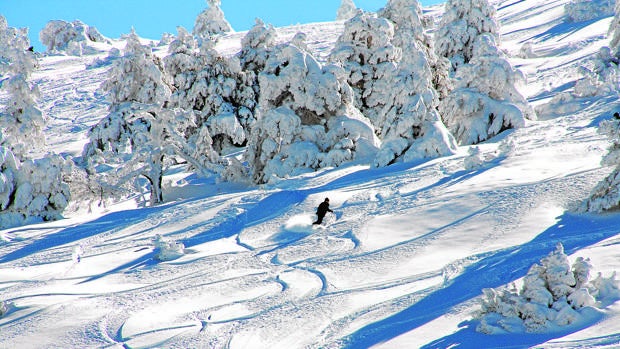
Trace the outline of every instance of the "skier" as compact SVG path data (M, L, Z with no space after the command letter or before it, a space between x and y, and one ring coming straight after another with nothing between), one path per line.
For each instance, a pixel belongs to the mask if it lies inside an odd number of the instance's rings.
M316 213L318 217L317 221L313 222L313 224L321 224L323 219L327 212L333 212L329 207L329 198L325 198L324 202L323 202L318 206L317 211Z

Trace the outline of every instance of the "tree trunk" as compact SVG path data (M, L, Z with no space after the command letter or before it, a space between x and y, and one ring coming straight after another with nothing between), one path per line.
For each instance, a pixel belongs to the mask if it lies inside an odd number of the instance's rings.
M163 202L162 180L163 178L163 155L159 154L152 156L152 162L150 171L144 175L148 180L150 184L150 205L153 206Z

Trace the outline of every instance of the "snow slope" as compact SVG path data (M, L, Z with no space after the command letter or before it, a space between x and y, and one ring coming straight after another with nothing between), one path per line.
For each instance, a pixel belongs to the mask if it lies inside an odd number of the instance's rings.
M8 303L8 313L0 319L0 348L391 348L594 348L620 347L620 303L616 303L584 321L555 333L487 336L476 332L472 316L483 290L520 280L531 265L563 243L569 258L590 257L595 271L607 276L620 269L620 214L593 215L576 213L575 208L610 170L598 164L608 142L595 131L599 122L609 117L618 106L617 98L582 99L560 109L543 108L557 93L572 90L580 65L608 41L605 37L610 18L578 23L563 23L563 0L510 0L497 3L503 34L502 47L515 55L528 40L536 54L529 58L511 58L528 76L525 96L544 113L524 128L505 133L479 146L487 161L480 169L467 170L464 164L469 148L463 146L455 156L376 169L358 163L297 177L272 186L242 187L172 172L163 193L168 203L143 209L130 202L107 208L105 212L74 214L61 221L0 231L0 300ZM48 140L55 152L80 153L89 127L106 114L106 101L97 91L109 67L102 57L44 57L36 78L42 93L41 107L50 117ZM323 23L278 29L288 38L298 29L308 32L309 47L324 58L342 29L342 23ZM185 244L182 257L166 261L157 260L156 236ZM315 207L327 196L340 219L328 215L325 227L310 228ZM233 53L241 36L237 32L219 44L222 51Z

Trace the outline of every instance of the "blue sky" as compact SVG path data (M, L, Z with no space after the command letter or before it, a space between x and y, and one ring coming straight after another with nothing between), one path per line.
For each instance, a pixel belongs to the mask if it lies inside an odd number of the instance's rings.
M141 37L159 39L164 32L176 34L176 27L180 25L191 31L193 27L196 16L208 6L205 0L182 0L178 1L164 0L0 0L0 12L7 20L10 27L29 27L31 43L39 51L45 48L38 42L38 34L49 20L58 19L69 21L79 19L88 25L96 27L105 37L118 38L124 33L128 33L133 26ZM257 17L277 27L292 24L327 21L334 20L340 0L315 0L311 1L287 0L222 0L222 8L228 21L236 31L244 31L252 27ZM369 11L375 11L384 6L387 0L353 0L357 6ZM421 3L425 6L442 2L444 0L422 0Z

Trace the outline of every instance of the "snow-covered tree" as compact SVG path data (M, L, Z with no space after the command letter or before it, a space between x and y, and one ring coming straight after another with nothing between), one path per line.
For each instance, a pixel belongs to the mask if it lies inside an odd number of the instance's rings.
M389 0L385 7L378 12L378 15L391 21L394 26L394 36L392 42L395 46L399 47L403 51L401 66L408 65L416 65L416 73L426 78L431 75L434 89L439 93L439 97L444 97L449 92L451 84L448 74L450 63L447 58L437 55L434 48L434 42L432 36L426 33L424 22L424 17L421 6L418 0ZM426 58L427 64L419 65L419 61Z
M562 244L558 243L555 250L532 266L524 278L521 290L517 291L516 287L505 288L500 290L490 289L483 290L484 295L481 304L481 310L477 317L480 322L476 331L490 334L512 332L541 332L574 323L583 318L582 309L607 303L610 299L617 300L620 295L618 288L618 283L615 279L615 273L609 278L600 277L590 282L591 265L589 259L577 258L571 266Z
M275 178L281 178L311 169L338 165L370 150L374 151L375 142L372 126L352 105L352 92L347 84L344 71L339 67L332 65L321 66L311 54L292 43L285 43L276 47L267 61L264 70L259 76L260 87L259 118L252 131L247 157L256 183L266 183Z
M393 45L391 41L394 34L393 24L384 18L377 18L375 14L365 13L360 10L357 15L346 22L343 33L338 39L334 48L329 57L329 61L342 65L347 75L347 81L354 91L355 104L365 116L369 118L375 126L379 126L375 131L380 132L380 126L381 114L389 100L387 96L391 88L391 79L397 75L397 64L401 57L401 50Z
M26 160L22 162L15 158L9 149L0 146L0 228L4 228L37 222L53 220L61 218L62 213L67 206L71 196L68 185L63 182L64 167L67 162L59 156L52 155L36 160Z
M457 69L461 65L470 61L473 55L473 47L477 37L483 34L491 34L499 43L499 26L496 19L496 9L486 0L448 0L445 5L445 11L442 17L435 35L435 48L438 55L449 59L453 69Z
M37 105L38 89L28 81L37 64L36 58L30 47L26 29L17 29L9 27L4 17L0 16L0 89L7 92L9 102L0 112L0 228L45 220L51 220L60 218L71 197L69 187L65 181L68 168L73 162L51 153L39 159L33 159L42 155L45 139L43 133L45 122L43 115Z
M151 196L151 203L158 203L162 201L161 184L165 151L161 145L163 141L163 133L169 134L171 130L161 119L164 114L163 105L170 95L170 88L164 83L161 64L148 47L142 46L136 33L132 32L128 37L124 56L116 61L108 79L101 86L107 93L111 104L109 114L90 130L90 143L86 145L83 154L86 160L93 163L108 163L115 167L117 176L115 184L122 185L141 175L147 178L150 184Z
M592 212L599 212L617 209L620 205L620 119L615 118L601 122L598 132L607 136L611 142L608 152L602 159L602 164L608 166L614 166L613 171L594 188L590 196L584 203L583 209Z
M608 36L611 36L609 47L611 48L613 56L619 56L618 54L620 46L620 2L616 1L614 9L614 16L610 25L608 32Z
M535 119L536 115L529 104L516 88L524 79L522 74L513 68L504 55L497 47L493 35L485 34L477 37L475 42L472 46L472 55L468 63L461 66L456 73L457 82L453 91L440 103L439 110L446 125L460 144L475 144L488 139L507 129L520 127L524 126L527 119Z
M221 0L207 0L208 7L196 17L193 33L200 41L205 40L212 40L215 36L232 31L233 30L229 22L225 19L224 14L220 7L221 3Z
M80 56L86 54L99 52L102 50L96 48L96 43L110 43L110 41L101 35L95 27L91 27L78 20L72 22L68 22L60 20L53 20L48 22L39 35L41 42L47 47L47 51L51 53L64 53L70 55Z
M30 152L41 148L45 142L42 133L45 122L42 112L37 106L37 99L39 95L39 91L37 87L29 82L30 77L37 65L36 57L30 48L27 29L18 29L9 27L5 18L0 15L0 88L8 94L8 103L0 108L0 146L7 148L20 159Z
M267 60L276 45L277 33L275 29L270 25L266 26L258 17L255 24L241 40L241 50L238 55L239 61L241 68L244 73L244 84L252 87L251 90L246 89L241 93L243 104L250 109L254 114L258 105L258 101L260 94L260 87L258 79L259 74L264 70Z
M252 85L253 81L242 71L238 60L224 57L215 50L212 41L206 39L199 48L193 37L180 27L177 39L171 43L168 56L164 60L166 71L170 77L174 90L170 99L170 106L192 111L196 114L195 126L188 131L187 137L199 137L202 128L207 128L215 148L220 154L231 146L243 146L248 138L247 133L255 121L254 112L256 105L256 96ZM202 140L194 140L197 144Z
M263 21L257 18L255 24L241 40L241 50L238 56L242 70L248 72L253 72L256 78L256 85L258 85L258 74L263 71L270 53L275 48L277 37L277 31L270 25L266 26Z
M347 20L353 17L357 14L357 8L353 1L354 0L341 0L341 3L337 11L336 20L338 21L342 21Z
M615 0L572 0L564 6L567 18L573 22L578 22L585 21L597 18L607 17L614 14L614 10Z
M345 23L345 28L330 56L331 60L342 65L348 74L348 82L353 88L356 105L373 123L376 134L384 141L375 161L375 165L384 166L401 159L405 161L451 154L456 148L454 140L443 125L435 108L437 98L432 83L432 73L424 52L416 41L409 42L407 59L401 60L401 49L392 45L393 33L393 26L390 21L367 13L359 12L356 16Z

